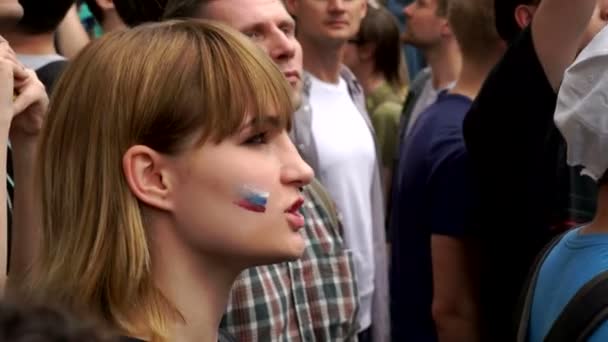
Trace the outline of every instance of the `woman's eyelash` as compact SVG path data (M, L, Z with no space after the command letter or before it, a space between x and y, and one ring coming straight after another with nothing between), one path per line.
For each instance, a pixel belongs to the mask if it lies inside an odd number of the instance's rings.
M246 144L250 145L263 144L267 142L267 134L266 132L262 132L254 135L246 140L245 143Z

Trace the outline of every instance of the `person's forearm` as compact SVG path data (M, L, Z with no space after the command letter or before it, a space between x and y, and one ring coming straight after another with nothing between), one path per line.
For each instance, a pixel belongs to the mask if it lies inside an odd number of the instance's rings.
M568 35L568 38L576 38L581 36L587 27L591 16L595 7L602 0L580 0L576 1L566 0L543 0L540 4L534 20L539 20L545 22L550 22L550 25L555 25L558 20L563 28L562 33Z
M435 322L438 339L439 342L476 342L480 340L478 323L474 316L454 315L447 314L437 318Z
M62 55L69 59L75 57L80 51L83 48L90 42L90 38L80 21L75 4L70 9L62 22L59 26L57 31L58 39L58 49Z
M537 53L545 71L546 75L554 90L558 89L566 69L573 61L576 55L581 48L582 39L598 2L597 0L542 0L532 22L532 34ZM605 2L607 0L600 0L599 3Z
M478 287L478 273L477 261L479 257L476 250L476 245L468 239L451 237L437 234L433 234L431 241L431 246L433 270L433 291L432 312L440 342L477 342L479 338L479 316Z
M36 164L38 147L37 145L38 139L29 137L11 141L13 151L12 152L15 187L14 192L13 206L10 269L11 280L15 274L18 280L32 265L39 247L42 221L41 214L41 201L36 190L35 182Z
M8 243L8 232L7 209L7 192L6 188L7 180L6 167L8 143L8 136L10 124L6 123L7 124L0 124L0 184L3 184L4 189L0 191L0 270L0 297L3 297L5 290L7 277ZM8 117L11 115L1 112L0 117Z

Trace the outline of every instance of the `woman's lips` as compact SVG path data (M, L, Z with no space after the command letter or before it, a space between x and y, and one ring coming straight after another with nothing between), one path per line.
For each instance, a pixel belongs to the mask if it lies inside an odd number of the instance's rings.
M299 197L285 212L287 217L287 220L291 228L296 231L303 227L305 223L304 217L300 214L299 210L304 202L303 198Z

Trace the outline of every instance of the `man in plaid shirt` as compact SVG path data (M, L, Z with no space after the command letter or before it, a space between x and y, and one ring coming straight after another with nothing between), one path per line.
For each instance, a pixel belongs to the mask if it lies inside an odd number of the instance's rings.
M323 186L316 179L312 184L304 188L302 194L305 199L301 212L305 219L304 235L306 240L306 249L300 260L248 269L239 277L234 285L226 314L220 326L241 341L352 341L357 339L357 323L358 299L351 252L344 247L340 222L334 206ZM299 126L311 125L300 121L310 119L310 107L302 94L304 79L302 72L302 49L295 37L295 23L286 10L281 0L169 0L164 18L201 18L222 21L248 36L270 55L284 74L294 90L294 97L299 104L299 110L294 116L293 140L302 155L309 155L314 146L310 131L298 130Z

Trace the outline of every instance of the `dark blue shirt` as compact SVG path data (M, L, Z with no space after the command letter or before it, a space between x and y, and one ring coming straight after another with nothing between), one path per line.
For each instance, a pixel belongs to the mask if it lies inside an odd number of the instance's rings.
M465 218L470 205L467 157L462 131L463 120L472 103L468 97L443 92L439 96L437 102L424 111L416 122L411 133L402 147L392 195L393 207L390 224L392 237L391 288L391 304L392 332L394 341L413 341L420 342L437 341L434 323L431 315L432 293L431 235L436 234L461 238L465 233Z

